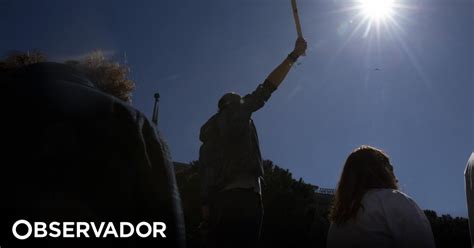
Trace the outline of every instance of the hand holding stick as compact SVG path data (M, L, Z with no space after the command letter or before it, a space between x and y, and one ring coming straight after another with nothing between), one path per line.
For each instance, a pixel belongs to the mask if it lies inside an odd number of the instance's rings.
M303 39L304 41L303 36L300 22L299 15L296 3L296 0L291 0L292 7L294 20L295 21L296 29L298 37L298 39ZM305 56L305 52L304 52L300 55Z

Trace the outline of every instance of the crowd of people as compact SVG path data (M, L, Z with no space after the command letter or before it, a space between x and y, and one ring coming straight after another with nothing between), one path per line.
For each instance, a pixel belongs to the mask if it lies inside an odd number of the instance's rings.
M0 170L2 186L1 239L27 247L38 240L18 241L7 235L12 224L16 219L51 220L131 221L154 220L166 223L166 239L131 239L91 241L87 240L41 240L48 246L62 247L88 246L97 247L111 244L121 247L135 247L157 245L164 247L184 247L186 242L180 198L169 150L153 123L128 103L134 83L126 78L127 69L96 55L82 61L69 61L65 63L46 62L45 57L37 53L12 55L0 63L0 83L5 87L4 114L10 121L3 123L2 133L5 161L15 161ZM305 53L307 46L305 39L297 38L294 49L287 56L252 93L242 96L233 92L224 94L218 102L218 111L201 128L199 138L202 143L199 156L201 183L201 197L202 227L207 247L258 247L264 211L262 189L265 183L257 131L252 118L253 113L262 108L283 81L298 58ZM330 215L331 224L327 238L328 248L351 247L435 247L434 240L428 219L413 199L398 189L396 177L388 156L381 150L367 145L355 149L348 157L342 169Z

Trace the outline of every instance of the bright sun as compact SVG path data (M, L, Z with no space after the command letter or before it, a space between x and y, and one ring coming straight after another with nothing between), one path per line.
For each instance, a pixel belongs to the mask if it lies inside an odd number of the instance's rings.
M360 0L360 7L364 15L368 18L378 20L384 19L391 16L393 12L394 6L394 1L392 0Z

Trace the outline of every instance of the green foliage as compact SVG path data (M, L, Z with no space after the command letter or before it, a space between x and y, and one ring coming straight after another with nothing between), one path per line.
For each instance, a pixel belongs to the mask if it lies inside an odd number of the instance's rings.
M292 178L292 174L287 169L283 169L275 165L267 159L264 163L265 180L266 184L263 191L264 211L264 217L262 237L262 241L265 247L296 247L308 244L312 241L311 231L314 227L315 214L317 213L317 197L315 193L316 186L306 183L300 178L298 181Z
M317 197L315 193L316 186L305 183L302 179L296 180L292 178L292 174L286 169L283 169L275 165L270 161L264 161L265 183L263 189L263 199L265 208L262 238L262 247L296 247L304 244L325 242L327 231L329 224L326 217L322 217L322 215L327 216L327 209L322 209L317 203ZM186 168L180 167L176 169L176 175L181 195L186 224L188 245L190 247L200 247L199 226L201 220L199 192L200 187L199 168L199 161L194 161ZM322 234L319 240L317 234Z
M438 216L436 212L432 210L424 210L425 214L430 222L435 239L436 245L437 248L463 247L470 248L470 238L468 221L466 218L456 217L454 218L449 215L444 215Z

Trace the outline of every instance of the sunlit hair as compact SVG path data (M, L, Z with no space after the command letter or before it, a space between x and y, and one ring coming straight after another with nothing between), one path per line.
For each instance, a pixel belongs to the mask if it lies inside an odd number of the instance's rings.
M346 160L335 195L335 200L330 213L330 218L333 223L342 224L357 215L359 209L363 208L361 201L365 193L371 189L383 188L394 189L398 189L397 181L394 175L392 166L387 155L382 151L373 147L367 146L361 146L353 151Z
M82 71L99 89L124 101L131 102L132 91L135 89L135 83L128 78L129 72L129 68L111 60L107 59L101 51L95 51L78 60L72 60L64 62L64 63ZM47 61L46 55L38 51L34 51L32 52L10 52L0 63L0 70L13 70L24 66Z
M42 53L38 51L26 52L13 51L13 52L8 53L6 57L1 61L0 62L0 69L5 70L13 70L23 66L42 62L46 62L47 60L46 56Z

